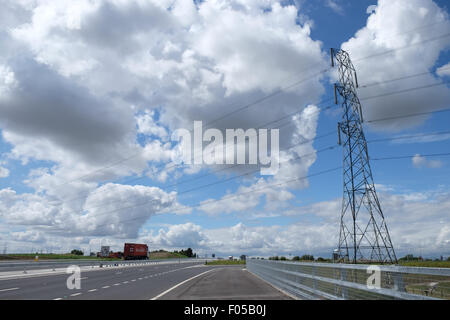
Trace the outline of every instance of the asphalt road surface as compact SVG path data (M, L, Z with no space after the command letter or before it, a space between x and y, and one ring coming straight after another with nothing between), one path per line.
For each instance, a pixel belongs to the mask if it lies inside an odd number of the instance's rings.
M285 300L292 299L267 283L258 278L243 268L243 266L218 266L214 269L210 269L201 275L182 284L157 298L167 300L235 300Z
M206 266L202 263L195 262L191 263L175 263L94 270L81 273L81 289L68 289L66 284L69 274L58 274L16 279L0 280L0 299L48 299L53 300L74 299L105 299L109 300L120 299L144 300L151 299L190 299L196 295L196 299L210 299L222 297L226 299L286 299L287 297L263 281L247 272L242 267ZM195 289L198 285L199 289Z

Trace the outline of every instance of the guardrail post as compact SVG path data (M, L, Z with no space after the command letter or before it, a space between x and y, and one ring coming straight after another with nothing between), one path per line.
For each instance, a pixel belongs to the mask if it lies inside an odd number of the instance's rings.
M342 268L341 271L341 281L347 281L347 270L344 268ZM343 299L347 299L348 296L347 287L343 286L341 286L342 296Z
M392 276L394 281L394 290L402 292L406 292L406 289L404 284L403 277L402 273L398 272L392 272Z
M314 294L317 294L317 286L316 271L316 266L312 266L312 272L313 280L313 284Z

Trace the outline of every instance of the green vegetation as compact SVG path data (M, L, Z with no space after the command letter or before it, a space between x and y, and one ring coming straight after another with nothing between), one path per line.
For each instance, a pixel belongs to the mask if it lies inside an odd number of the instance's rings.
M430 288L429 283L424 283L412 284L406 285L406 290L409 294L410 293L429 296L442 299L450 299L450 283L446 281L441 281L437 283L437 285L432 289Z
M149 253L149 259L178 259L187 258L187 256L180 253L176 251L174 252L170 252L163 250L159 250L157 251L153 251Z
M191 258L195 258L197 256L193 251L191 248L186 249L188 250L182 250L178 252L179 251L174 251L174 253L178 253L187 257Z
M431 260L433 259L424 259L420 256L416 258L413 254L409 254L399 259L398 258L399 265L405 266L418 267L429 267L446 268L450 268L450 257L448 257L445 261L442 256L440 259Z
M325 259L321 257L319 257L316 259L315 260L314 256L306 254L306 255L299 256L295 256L291 259L290 260L292 261L312 262L332 262L332 260L330 259ZM289 260L289 259L283 256L279 257L277 256L273 256L268 258L270 260L274 260L289 261Z
M411 254L409 254L404 257L398 259L398 264L402 266L421 267L450 268L450 257L444 260L442 256L440 259L424 259L421 257L416 257ZM315 258L313 255L306 254L301 256L295 256L289 261L300 262L314 262L329 263L333 263L332 259L327 259L320 257ZM267 258L270 260L275 260L288 261L290 260L283 256L274 256ZM367 263L361 262L367 264L378 264L367 262Z
M71 251L72 256L73 255L77 255L82 256L84 255L83 251L75 249Z
M0 255L0 260L34 260L37 255L39 259L39 260L62 259L79 259L100 260L117 260L119 259L109 258L99 258L95 256L86 256L75 254L54 254L48 253L46 254L14 254Z
M216 260L212 261L209 261L205 262L205 265L245 265L246 263L246 261L244 260Z
M450 268L450 261L439 261L425 260L419 261L421 260L415 261L403 261L399 260L399 265L403 266L418 267L427 267L446 268Z

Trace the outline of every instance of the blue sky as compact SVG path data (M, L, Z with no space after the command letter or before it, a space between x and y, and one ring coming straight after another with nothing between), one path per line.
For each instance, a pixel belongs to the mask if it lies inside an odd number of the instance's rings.
M423 89L419 87L449 81L450 42L448 36L420 45L428 39L448 33L450 26L446 1L415 0L406 4L401 1L303 1L291 2L267 1L264 6L251 1L200 2L196 5L172 1L142 5L109 1L94 4L67 2L66 6L37 3L37 7L9 3L0 28L5 50L0 59L0 127L2 134L0 167L6 172L0 180L0 245L6 245L9 251L29 251L31 247L62 252L74 246L86 250L107 243L119 251L124 240L145 241L153 248L177 249L189 246L201 253L268 255L309 254L328 256L337 243L342 185L342 169L284 185L280 182L342 166L342 148L337 146L337 132L288 152L298 156L335 145L333 150L318 153L316 159L307 158L282 165L281 173L273 177L255 175L223 181L253 169L247 166L211 173L221 167L173 168L169 155L177 145L168 138L175 128L192 126L194 120L210 121L281 89L281 93L213 124L219 129L244 127L251 128L299 110L299 120L287 119L291 125L281 130L281 148L287 147L294 137L305 139L335 131L342 112L339 106L321 112L317 118L304 111L332 104L333 90L333 74L328 72L319 78L310 76L312 72L329 68L329 47L342 48L350 53L356 67L360 86L377 82L381 84L358 89L366 121L398 116L396 120L365 123L364 128L371 158L418 155L414 158L371 162L375 182L398 256L410 252L430 256L449 255L450 228L449 157L423 157L429 154L449 153L450 135L424 136L437 141L397 140L376 142L372 140L449 131L450 112L432 112L448 107L450 91L446 84ZM215 203L220 205L201 210L197 207L200 202L240 193L244 195ZM364 101L364 97L377 96L412 88L419 89ZM419 112L429 112L427 117L401 117ZM285 87L301 79L308 80L290 90ZM358 59L391 50L391 54ZM115 22L107 19L108 12L114 12ZM372 5L378 5L371 14L366 11ZM114 24L122 25L120 31L113 28ZM412 77L385 83L406 76Z

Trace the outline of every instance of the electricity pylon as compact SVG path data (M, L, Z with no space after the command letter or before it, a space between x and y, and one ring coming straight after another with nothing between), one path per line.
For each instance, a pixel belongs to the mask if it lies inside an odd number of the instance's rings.
M339 83L335 85L335 103L338 104L338 92L342 101L343 112L342 121L338 123L339 143L343 145L343 168L344 190L341 215L338 254L339 261L356 263L361 262L398 263L381 207L376 192L369 160L367 145L362 126L363 116L360 102L355 91L358 85L355 69L347 52L337 49L331 49L331 63L333 68L336 60L338 69Z

